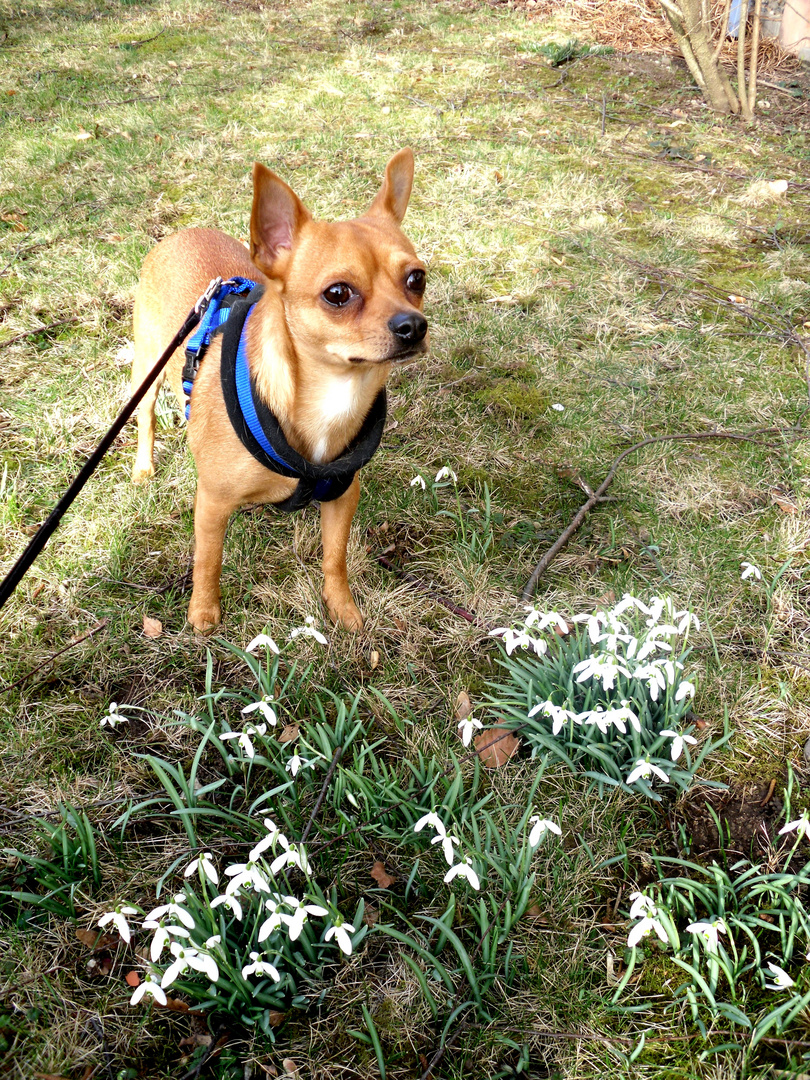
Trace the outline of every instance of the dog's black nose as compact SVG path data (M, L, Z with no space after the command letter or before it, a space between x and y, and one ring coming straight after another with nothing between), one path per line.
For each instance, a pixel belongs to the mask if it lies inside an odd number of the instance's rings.
M410 346L418 344L425 337L428 327L427 320L418 312L397 313L388 321L388 328L402 344Z

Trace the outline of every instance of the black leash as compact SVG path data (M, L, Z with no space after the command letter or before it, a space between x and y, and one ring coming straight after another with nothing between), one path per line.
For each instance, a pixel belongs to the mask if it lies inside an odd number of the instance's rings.
M6 603L23 577L56 529L60 521L121 431L154 381L166 365L169 359L179 345L199 322L211 298L217 291L222 283L221 277L211 281L168 346L117 418L94 452L88 459L64 495L38 530L20 557L0 585L0 609Z

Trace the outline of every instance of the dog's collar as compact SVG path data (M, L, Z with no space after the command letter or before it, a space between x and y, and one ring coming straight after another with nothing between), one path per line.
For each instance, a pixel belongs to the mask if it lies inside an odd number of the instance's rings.
M222 323L213 332L222 331L220 371L223 395L229 419L240 441L253 457L269 470L299 481L296 489L289 498L275 505L280 509L290 512L304 507L314 500L325 502L337 499L349 488L356 472L370 460L380 443L386 419L387 401L385 388L380 391L354 440L337 459L321 465L310 462L290 446L276 417L257 393L250 369L246 346L246 328L249 317L264 291L262 286L255 286L247 296L237 296Z

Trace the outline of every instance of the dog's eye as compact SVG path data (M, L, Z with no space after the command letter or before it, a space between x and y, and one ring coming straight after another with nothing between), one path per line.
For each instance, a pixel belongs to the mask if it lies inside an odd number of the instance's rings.
M332 306L339 307L345 306L352 298L355 294L351 287L341 282L330 285L323 291L322 295L325 301Z
M425 291L426 283L426 276L424 270L413 270L408 276L406 283L407 288L411 291L420 294Z

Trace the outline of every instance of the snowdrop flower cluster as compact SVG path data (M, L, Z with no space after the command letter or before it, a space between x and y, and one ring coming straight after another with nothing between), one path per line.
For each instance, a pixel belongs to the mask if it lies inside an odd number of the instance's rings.
M137 1004L146 994L165 1006L167 989L184 976L191 979L202 974L215 992L223 967L231 984L236 970L244 980L269 978L276 983L283 982L286 963L284 956L285 942L296 943L312 919L328 921L320 939L324 942L334 941L343 954L351 955L356 927L337 912L306 892L301 898L278 890L275 874L294 868L309 876L311 868L303 845L290 843L269 817L265 821L267 833L250 852L247 863L227 865L222 873L227 882L224 892L209 899L208 887L219 885L220 876L210 852L203 852L189 862L184 871L185 879L199 878L203 893L192 892L190 880L186 890L148 912L140 923L143 930L152 931L149 972L133 993L130 1003ZM121 903L98 920L99 927L113 925L127 945L133 937L126 917L139 914L139 908ZM268 866L263 855L268 848L280 851ZM230 924L222 923L218 907L230 913ZM458 838L446 837L451 853Z
M419 832L428 824L436 833L431 841L431 845L440 844L447 862L450 867L444 878L444 882L448 884L458 876L465 878L475 890L480 890L480 878L474 869L470 857L465 857L463 861L455 862L456 854L455 849L460 843L459 837L447 833L445 825L435 812L429 812L421 817L413 827L414 832Z
M502 638L507 654L510 655L518 648L532 649L539 657L547 652L548 646L544 639L530 635L524 630L518 630L508 627L499 627L490 631L489 636Z
M508 665L515 689L507 688L515 721L536 721L528 726L528 739L535 752L556 753L547 740L556 739L560 755L572 768L605 777L610 784L635 785L648 797L659 798L644 781L656 778L685 790L694 772L691 750L698 740L679 724L695 693L695 685L683 677L686 641L691 630L700 624L691 611L678 609L669 597L655 597L647 603L627 593L612 608L568 618L556 611L541 611L535 605L526 606L523 625L517 628L500 627L491 633L502 638L508 656L521 647L537 654L520 659L518 668Z

